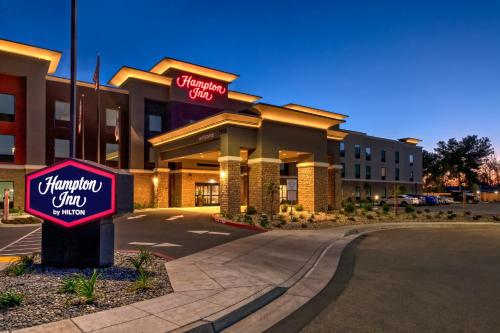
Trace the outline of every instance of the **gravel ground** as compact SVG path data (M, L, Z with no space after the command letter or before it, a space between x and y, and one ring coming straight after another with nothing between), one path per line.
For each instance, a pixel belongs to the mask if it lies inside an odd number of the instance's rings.
M135 291L131 287L138 275L128 261L129 258L138 254L118 251L115 255L115 266L101 270L101 275L97 283L96 289L97 297L95 301L89 304L81 301L75 296L60 293L59 291L63 278L77 274L83 274L88 277L92 274L93 269L61 269L42 267L37 261L28 273L18 277L9 275L6 271L0 272L0 292L13 291L24 295L20 306L7 309L0 309L0 331L23 328L83 315L129 304L143 300L161 296L171 292L172 290L165 267L163 258L155 257L147 270L153 274L153 283L150 289L143 291Z

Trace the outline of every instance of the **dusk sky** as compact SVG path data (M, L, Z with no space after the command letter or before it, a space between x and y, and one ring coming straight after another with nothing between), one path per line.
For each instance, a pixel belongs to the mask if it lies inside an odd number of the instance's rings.
M231 89L263 96L262 102L280 105L292 102L350 115L344 128L395 139L410 136L422 139L424 148L431 149L440 140L474 134L490 137L499 156L500 149L500 3L496 1L372 1L226 1L80 0L79 5L78 80L91 81L97 52L101 53L103 84L123 65L149 70L164 55L239 74ZM64 52L56 76L69 77L70 0L0 0L0 37Z

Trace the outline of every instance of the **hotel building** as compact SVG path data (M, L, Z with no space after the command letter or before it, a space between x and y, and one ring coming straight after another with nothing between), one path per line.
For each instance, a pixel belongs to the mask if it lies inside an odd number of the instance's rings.
M134 175L134 202L143 206L174 207L220 205L223 213L238 213L242 205L252 205L259 211L267 211L285 200L301 204L305 210L316 211L340 207L342 201L390 196L396 188L404 187L410 192L422 192L422 150L417 139L409 138L390 140L343 129L347 115L295 104L275 105L258 102L262 97L230 90L230 85L239 75L165 57L148 70L124 66L118 69L107 85L97 93L92 83L77 82L77 105L83 110L76 143L77 157L128 170ZM69 157L71 131L69 106L70 86L68 79L54 76L61 56L60 52L0 39L0 190L10 189L12 207L24 207L24 178L27 173ZM100 108L98 131L98 95ZM100 132L100 147L96 146Z

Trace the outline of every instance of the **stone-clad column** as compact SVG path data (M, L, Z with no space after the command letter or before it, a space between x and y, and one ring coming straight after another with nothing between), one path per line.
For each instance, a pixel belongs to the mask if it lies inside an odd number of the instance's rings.
M305 162L303 163L297 163L298 175L298 203L302 205L305 210L315 212L322 210L327 210L328 206L328 193L327 188L328 168L329 164L321 162Z
M218 159L220 167L220 179L219 183L220 185L219 190L220 212L226 214L239 214L241 209L241 157L237 156L223 156Z
M258 212L271 213L271 204L274 203L273 211L276 215L279 211L279 191L275 194L274 201L272 200L271 195L267 190L268 187L271 182L279 186L280 182L280 173L279 169L281 160L272 158L254 158L248 160L249 172L249 206L253 206Z
M342 189L342 179L341 177L342 165L330 165L328 168L328 202L329 206L333 209L340 209L341 207L342 197L341 193Z
M154 187L154 208L167 208L169 205L169 173L170 169L166 168L156 168L154 171L153 185Z

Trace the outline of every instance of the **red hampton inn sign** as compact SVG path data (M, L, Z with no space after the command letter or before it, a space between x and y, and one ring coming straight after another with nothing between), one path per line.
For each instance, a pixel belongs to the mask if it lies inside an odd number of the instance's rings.
M172 98L176 100L217 107L223 106L227 100L227 95L228 91L226 83L195 75L188 73L179 74L174 80L174 84L172 86Z

